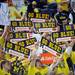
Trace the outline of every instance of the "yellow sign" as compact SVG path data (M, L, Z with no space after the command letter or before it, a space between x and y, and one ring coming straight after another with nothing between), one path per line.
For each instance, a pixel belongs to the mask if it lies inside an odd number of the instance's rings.
M18 43L20 45L25 47L28 46L32 45L37 41L36 38L31 38L26 40L25 40Z
M61 47L54 43L50 41L43 37L41 41L41 45L45 45L57 52L60 53L61 53L62 49Z
M28 33L26 32L12 32L9 34L10 38L10 39L14 39L23 38L27 38L28 37Z
M34 27L37 29L38 28L52 28L56 27L55 22L49 22L45 23L34 23Z
M9 53L9 49L13 49L11 50L21 53L25 55L25 57L29 57L28 56L30 52L30 49L26 48L25 48L22 46L15 44L14 44L10 42L6 42L6 48L5 46L7 52L8 51Z
M32 18L43 19L48 19L49 18L49 14L43 13L28 13L28 18Z
M33 27L32 22L28 21L11 21L11 26L14 27L32 27L32 25Z
M66 37L70 37L75 36L75 30L72 30L72 31L60 32L56 32L52 34L53 39Z

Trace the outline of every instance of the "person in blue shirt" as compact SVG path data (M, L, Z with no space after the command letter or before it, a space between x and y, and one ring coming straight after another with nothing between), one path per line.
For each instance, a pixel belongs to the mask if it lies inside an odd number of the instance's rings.
M3 2L1 2L0 5L0 25L9 25L10 23L9 17L8 4Z

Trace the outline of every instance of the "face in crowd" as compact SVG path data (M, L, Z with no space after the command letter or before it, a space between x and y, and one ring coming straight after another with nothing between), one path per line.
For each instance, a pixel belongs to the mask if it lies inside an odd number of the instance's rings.
M9 72L11 71L11 64L9 63L10 62L5 60L1 62L1 69L6 71Z
M35 66L39 69L43 67L42 63L41 63L40 59L37 59L35 63Z

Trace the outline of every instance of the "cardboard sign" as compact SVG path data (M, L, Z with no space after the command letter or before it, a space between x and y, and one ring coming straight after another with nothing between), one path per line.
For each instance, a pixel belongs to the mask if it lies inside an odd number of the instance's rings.
M73 36L75 36L75 30L69 30L71 31L60 32L56 32L52 33L52 38L56 40L57 38L61 38L61 40L62 40L66 41L64 40L71 40L69 39ZM60 39L57 39L59 40L60 40ZM64 38L65 39L63 39L63 38Z
M16 32L21 31L30 31L30 27L34 26L33 25L31 21L11 21L11 23L12 31Z
M28 18L32 18L43 19L49 19L49 14L45 13L29 13L27 14Z
M41 45L43 45L47 46L57 52L60 53L62 52L62 48L56 44L50 41L43 37L41 41Z
M48 23L44 22L46 23L34 23L34 28L37 28L35 29L40 28L52 28L56 27L55 22L46 22Z
M13 51L15 51L19 53L24 54L25 58L26 56L27 58L30 53L30 49L26 48L25 48L22 46L15 44L14 44L10 42L6 42L5 49L7 52L10 52L10 50Z
M9 35L10 39L22 39L25 38L23 39L28 38L28 32L11 32Z
M36 38L32 38L25 40L18 43L20 45L25 47L28 46L35 44L35 42L37 42Z
M41 60L42 64L52 64L54 60L55 56L53 54L46 52L48 53L45 53L41 54Z
M28 21L11 21L11 26L14 27L32 27L32 25L33 27L32 22Z

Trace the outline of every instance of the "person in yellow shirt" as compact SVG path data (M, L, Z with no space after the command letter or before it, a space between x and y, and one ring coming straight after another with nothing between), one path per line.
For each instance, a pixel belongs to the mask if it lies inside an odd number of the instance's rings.
M70 57L72 61L73 65L73 69L74 75L75 75L75 42L72 48L72 50L70 54Z
M48 72L48 67L43 66L40 60L38 59L36 59L36 55L34 55L31 60L31 62L28 68L28 75L46 75Z
M59 74L63 72L64 74L65 75L69 75L70 71L70 69L67 62L67 58L70 57L73 63L73 69L75 72L75 66L74 68L75 64L74 66L75 62L75 56L74 58L75 54L74 49L75 45L75 41L73 39L71 43L68 43L68 45L65 51L62 56L63 60L60 64L59 62L58 68L56 73ZM70 63L70 65L71 65L71 64Z
M20 9L19 13L23 16L23 15L25 15L27 11L27 6L26 5L23 5ZM22 14L21 13L22 13Z
M54 75L61 75L61 74L65 75L69 75L70 73L70 69L68 65L67 60L70 56L71 50L72 52L72 48L73 46L75 41L70 42L72 43L67 43L66 42L67 46L64 53L60 55L56 62L52 65L52 69L53 67L56 74Z
M14 5L13 6L12 0L8 0L10 1L7 1L9 8L9 14L10 20L22 19L21 18L21 16Z
M67 61L68 55L65 53L64 53L61 60L58 65L57 72L56 70L56 75L60 74L69 75L69 69L66 59Z
M66 48L66 52L69 56L72 62L72 64L73 68L72 66L74 74L75 75L75 40L72 39L74 39L75 39L75 37L70 38L73 40L71 41L73 42L69 43L68 42L68 47Z
M5 42L4 36L3 34L0 38L0 62L4 59L4 55L5 53L3 51L4 46Z
M4 56L5 52L4 54L3 50L5 47L5 42L7 39L7 37L9 32L9 28L10 27L6 26L4 27L4 31L1 37L0 38L0 59L6 59L4 57ZM1 61L2 60L0 60L0 61Z
M49 70L49 74L53 73L52 72L56 75L69 75L69 69L66 59L68 58L68 54L67 56L66 52L65 52L62 54L58 57L57 56L57 60L51 64Z
M9 12L10 20L22 19L21 18L21 16L18 12L14 6L10 6L9 8L10 14Z
M3 47L5 42L5 37L6 37L8 33L7 30L7 26L5 26L4 31L1 37L0 38L0 46Z

